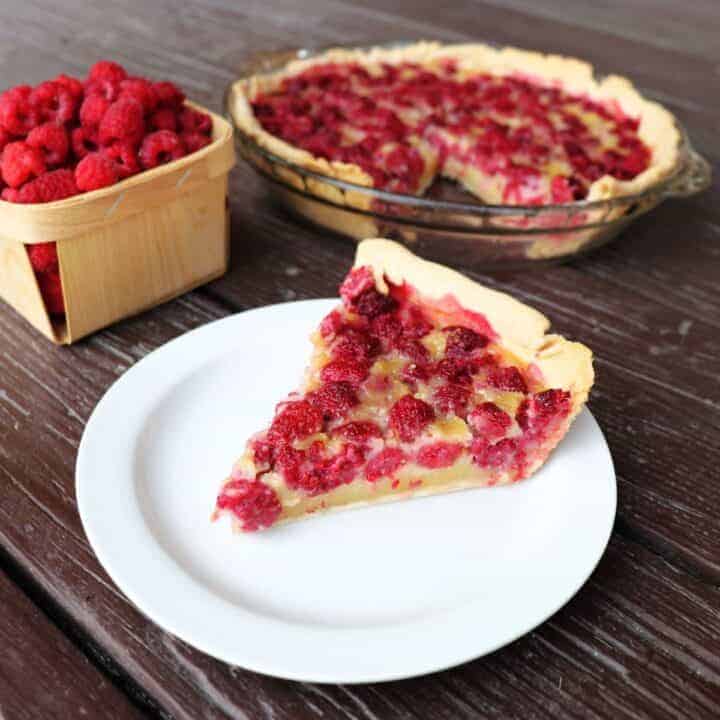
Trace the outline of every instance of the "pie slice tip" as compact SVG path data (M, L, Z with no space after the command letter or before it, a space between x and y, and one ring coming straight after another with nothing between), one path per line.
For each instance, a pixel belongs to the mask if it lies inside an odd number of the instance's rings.
M548 332L549 322L542 314L503 293L482 286L453 270L421 259L402 246L385 239L369 239L359 244L355 264L340 288L342 303L328 314L312 337L314 347L302 387L279 404L269 427L253 436L218 494L215 516L229 515L236 530L253 531L328 510L463 489L511 483L529 477L546 460L584 404L593 381L592 356L589 348Z

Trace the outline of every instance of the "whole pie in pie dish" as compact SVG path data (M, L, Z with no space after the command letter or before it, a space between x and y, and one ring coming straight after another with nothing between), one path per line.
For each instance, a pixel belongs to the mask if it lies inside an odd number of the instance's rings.
M342 303L325 317L312 337L314 348L302 386L279 404L269 427L253 436L218 494L215 516L229 515L238 530L255 531L321 511L462 489L511 483L527 478L542 465L585 403L593 381L592 354L587 347L547 332L550 323L543 315L507 295L481 286L451 269L420 259L392 240L364 240L358 248L355 264L340 287Z
M361 50L334 49L308 59L291 61L282 71L243 79L233 87L231 112L238 127L261 146L294 165L350 183L411 195L422 195L438 175L454 180L484 203L531 206L570 203L579 200L597 200L640 192L669 174L677 164L681 136L672 115L660 105L644 98L629 81L616 75L597 80L590 64L571 58L479 44L453 45L422 42L402 47ZM370 202L361 194L346 201L359 207Z

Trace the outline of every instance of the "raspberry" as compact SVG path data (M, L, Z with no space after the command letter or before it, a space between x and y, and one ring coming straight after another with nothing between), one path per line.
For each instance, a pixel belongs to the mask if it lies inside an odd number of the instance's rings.
M505 438L494 444L490 444L485 438L476 438L473 442L471 448L474 462L483 467L491 467L500 469L507 468L513 459L522 460L522 455L518 451L518 445L516 440L509 438Z
M231 479L222 489L217 499L217 509L226 509L232 512L240 522L243 530L251 532L269 527L276 522L282 511L281 503L274 489L259 480L243 478Z
M432 407L425 402L408 394L404 396L393 405L389 413L389 427L394 430L400 439L405 442L412 442L435 417Z
M523 401L516 412L516 420L524 432L542 433L551 421L558 417L564 417L570 411L570 392L558 389L551 389L539 393Z
M402 324L395 314L384 314L372 319L371 326L372 333L382 340L387 348L393 347L401 335L403 330Z
M338 436L350 442L361 444L367 442L370 438L377 437L382 437L382 433L378 425L370 421L353 421L336 428L332 432L333 436Z
M119 84L127 78L127 73L123 67L114 62L106 60L102 60L97 62L90 68L87 79L88 83L98 81L107 80Z
M159 100L157 92L155 88L151 82L143 78L135 77L130 77L120 83L120 88L119 99L130 98L140 102L145 113L150 113L154 111L158 104Z
M110 105L99 123L99 140L102 145L109 145L117 141L125 141L135 143L139 143L145 132L143 109L141 103L132 98L118 99Z
M118 180L118 175L115 164L112 160L101 153L97 152L88 154L78 164L75 170L75 179L78 188L82 191L91 191L115 184Z
M103 154L113 161L117 173L119 178L123 179L140 172L140 167L135 145L131 142L127 141L118 141L107 147L103 148Z
M397 343L397 347L400 352L412 360L412 362L418 365L425 365L430 359L429 353L426 347L416 340L404 338Z
M160 106L166 108L177 110L181 109L185 101L185 94L176 86L170 82L155 82L153 86L158 97Z
M206 135L198 133L182 133L180 137L186 148L188 154L194 153L210 144L212 141L210 137Z
M321 379L325 382L346 382L352 385L358 385L366 379L369 373L369 367L367 363L361 360L339 359L332 361L324 366L321 372Z
M18 86L5 91L0 97L0 126L10 134L14 136L24 136L34 127L38 124L38 113L30 104L29 99L32 89L28 86Z
M359 330L351 327L348 327L343 329L339 337L334 344L331 351L333 358L363 361L369 361L378 355L382 349L377 339L371 336L363 330Z
M470 359L462 359L455 357L447 357L435 364L435 372L449 380L451 383L467 385L472 384L472 375L477 369L474 362Z
M35 272L40 273L51 271L57 271L59 266L56 245L53 241L45 243L40 243L27 246L27 250L30 262Z
M344 280L340 287L340 295L346 305L351 306L355 299L363 292L371 288L375 288L375 282L373 274L369 267L365 266L363 267L355 268L350 271Z
M2 151L6 145L10 143L13 137L4 129L0 126L0 156Z
M370 482L375 482L381 478L390 476L407 463L408 459L407 455L400 449L391 447L383 450L372 458L368 463L366 469L366 479Z
M404 330L403 332L405 336L414 339L420 339L433 330L433 325L427 319L422 311L415 306L411 305L407 309L406 313L407 317L404 323Z
M489 340L486 336L477 333L469 328L458 326L443 327L443 331L447 336L445 353L447 357L462 357L467 355L478 349L482 349L488 344Z
M80 80L64 74L61 74L54 79L54 82L62 87L70 93L75 100L79 102L84 93L84 87Z
M466 386L454 384L446 384L439 387L434 393L433 400L437 408L443 413L464 416L465 414L470 395L470 388Z
M76 97L65 87L53 81L46 81L34 88L29 97L30 106L37 112L39 121L44 122L66 123L71 121L74 117L78 101Z
M268 435L272 441L289 442L295 439L303 438L321 431L323 424L323 416L321 411L305 400L285 402L272 422Z
M427 365L421 365L414 363L409 363L404 368L401 374L401 380L413 388L416 387L418 381L423 382L427 382L430 378L430 371Z
M201 112L189 107L185 107L180 114L180 124L184 132L189 133L199 133L209 135L212 129L212 118L208 114Z
M80 127L74 129L71 134L71 143L73 152L78 159L81 159L90 153L97 152L99 148L98 141L97 132L87 127Z
M518 368L514 366L497 368L490 372L487 379L488 385L501 390L526 393L527 389L526 383Z
M387 295L382 294L373 287L365 290L356 297L351 304L352 309L359 314L369 319L391 312L396 309L397 303L394 299Z
M142 166L147 170L183 157L186 153L186 149L179 136L175 133L165 130L161 130L147 135L143 140L139 155Z
M80 122L82 127L94 131L98 129L101 122L111 103L104 96L94 94L86 96L80 107L79 114Z
M5 187L0 194L0 198L4 201L9 202L16 203L20 202L19 195L19 191L14 188Z
M60 276L57 271L42 273L36 276L44 302L49 313L55 315L60 315L64 313L65 309Z
M511 417L494 403L490 402L485 402L474 409L468 416L467 421L475 435L481 436L489 441L494 441L504 437L512 422Z
M68 168L63 168L48 172L25 184L19 190L17 202L28 204L54 202L79 194L79 190L75 182L74 172Z
M16 188L33 178L38 176L45 172L46 168L42 152L23 141L9 143L4 149L1 162L2 176L8 186Z
M178 128L178 118L176 112L169 108L161 108L154 112L149 119L149 124L152 129L157 130L167 130L175 132Z
M358 399L353 386L346 382L332 382L321 386L319 389L309 394L307 398L312 405L321 410L325 419L331 419L343 417L350 409L358 403Z
M103 79L101 80L93 81L86 84L85 89L85 97L98 97L109 103L111 103L118 99L120 92L119 83L113 81L109 79Z
M52 122L48 122L33 129L28 135L26 141L29 146L39 149L42 153L47 166L57 166L62 164L66 159L69 151L70 143L67 131L62 125L58 125Z
M463 445L458 443L451 443L439 441L425 446L421 448L418 454L417 459L418 464L429 469L435 469L448 467L452 465L460 455L463 449Z
M326 339L335 336L343 326L344 322L342 314L337 310L333 310L321 321L319 330L322 337Z

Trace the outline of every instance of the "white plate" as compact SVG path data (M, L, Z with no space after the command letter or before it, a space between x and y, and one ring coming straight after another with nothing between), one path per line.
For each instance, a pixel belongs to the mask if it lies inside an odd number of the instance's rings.
M594 569L609 539L616 509L616 486L611 458L602 434L588 410L583 412L548 464L532 479L511 487L475 490L322 516L254 535L232 535L228 522L209 523L216 492L248 436L270 420L274 404L298 383L309 353L308 335L336 300L314 300L266 307L219 320L178 338L147 356L113 385L92 414L81 443L76 471L78 508L88 537L106 571L134 604L157 624L212 656L249 669L291 679L345 683L388 680L428 673L478 657L520 637L554 613L576 592Z

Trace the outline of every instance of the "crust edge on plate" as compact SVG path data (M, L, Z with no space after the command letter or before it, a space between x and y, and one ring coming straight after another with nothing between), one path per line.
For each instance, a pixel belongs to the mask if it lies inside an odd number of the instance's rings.
M436 42L422 41L398 48L373 47L369 50L334 48L312 58L292 61L281 71L239 80L231 87L230 112L237 126L267 150L306 169L340 180L368 187L372 187L372 179L357 165L323 159L283 141L264 130L254 116L250 103L259 92L274 89L283 79L315 65L330 62L355 62L370 68L381 63L397 63L409 61L430 63L450 58L457 60L461 69L503 75L521 73L546 82L561 82L564 89L589 95L592 99L617 102L626 113L640 117L639 138L652 149L652 162L647 169L631 180L622 181L607 175L590 184L587 200L592 201L641 192L670 173L677 162L681 136L672 114L661 105L643 97L629 79L614 74L596 81L592 65L576 58L530 51L512 47L497 48L481 43L444 45ZM345 203L362 209L368 207L369 198L358 193L358 197L345 197ZM332 193L333 189L324 184L320 193ZM327 198L337 202L341 197Z

